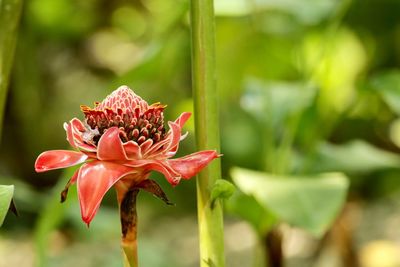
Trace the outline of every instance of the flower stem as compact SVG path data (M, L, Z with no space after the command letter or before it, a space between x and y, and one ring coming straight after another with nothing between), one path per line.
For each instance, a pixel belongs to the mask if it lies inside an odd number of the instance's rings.
M136 204L136 200L139 189L134 188L121 195L121 191L117 190L118 197L118 201L120 204L120 214L122 235L121 240L121 246L123 250L124 263L124 267L138 267L137 244L137 221Z
M219 128L216 85L215 68L215 27L213 5L213 0L191 0L191 24L192 46L192 77L194 101L196 136L198 150L215 149L219 150L220 146L219 141ZM198 176L197 187L198 214L201 266L208 267L225 267L223 235L223 217L221 204L218 199L211 208L210 197L211 191L215 182L221 178L220 164L220 160L215 160L205 169Z
M21 11L22 4L22 0L2 0L0 3L0 23L1 27L0 34L0 135L1 135L3 115L6 99L9 80L9 75L12 67L14 51L17 37L19 20Z

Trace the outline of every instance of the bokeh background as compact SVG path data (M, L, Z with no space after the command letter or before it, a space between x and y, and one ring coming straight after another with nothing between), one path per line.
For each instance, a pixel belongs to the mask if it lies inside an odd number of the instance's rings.
M287 224L281 225L286 266L346 267L400 267L400 0L215 0L217 55L217 79L220 106L223 177L230 180L230 168L239 167L276 173L309 175L324 172L342 172L349 178L350 186L346 202L336 221L324 236L317 238L307 232ZM126 84L150 103L159 101L168 105L164 116L173 121L182 111L192 111L189 11L189 0L86 0L31 0L24 3L6 107L0 151L0 184L15 184L15 202L21 216L8 215L0 231L0 267L27 266L121 266L119 242L120 228L114 192L109 192L89 230L81 220L75 187L71 191L66 203L59 204L59 194L73 170L35 174L33 164L38 154L48 149L68 149L62 124L74 117L83 118L78 105L89 105L101 100L120 85ZM168 206L145 192L139 196L139 257L143 267L189 267L199 265L195 183L194 178L173 188L161 176L154 174L175 206ZM225 215L225 239L227 266L256 266L259 255L256 223L231 206L228 199ZM189 136L181 145L179 156L195 151L193 117L186 126Z

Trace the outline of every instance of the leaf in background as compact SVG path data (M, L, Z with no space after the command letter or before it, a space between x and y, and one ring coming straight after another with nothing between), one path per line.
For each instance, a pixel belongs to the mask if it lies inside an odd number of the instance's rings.
M334 173L300 177L301 176L275 176L271 174L238 168L232 169L232 177L238 187L245 193L254 197L260 205L269 210L281 220L295 226L303 228L319 238L329 227L337 215L345 200L347 191L349 184L346 176L340 173Z
M38 31L46 33L48 38L52 37L57 39L61 38L65 40L70 40L81 36L89 32L94 27L99 15L99 12L91 12L99 1L90 1L83 3L79 1L75 1L61 0L57 1L45 0L35 0L31 1L27 1L25 10L28 23Z
M260 130L255 119L255 118L240 108L234 108L228 112L224 113L221 119L221 140L222 150L224 153L224 158L233 165L249 168L255 168L264 162L260 155L260 148L263 144L260 144ZM246 142L242 141L245 136Z
M47 266L47 254L49 242L49 236L63 220L65 216L66 211L68 204L66 203L60 204L60 193L64 188L65 185L70 178L73 174L74 168L68 168L63 174L56 185L51 192L52 192L45 203L44 207L40 213L36 223L34 232L35 236L36 256L37 266Z
M398 118L393 121L390 126L390 133L389 131L390 138L393 143L397 145L397 147L400 147L400 118Z
M267 232L276 221L276 218L271 213L258 203L256 199L252 196L247 195L237 190L232 197L225 202L227 211L241 218L250 224L255 230L258 234L263 235Z
M371 84L373 88L379 93L390 108L399 115L400 115L400 70L393 70L388 72L381 74L372 79Z
M242 98L241 103L244 109L251 113L256 118L261 121L271 120L274 126L284 121L288 117L302 111L310 105L314 99L316 92L316 88L311 86L307 86L303 83L274 82L264 83L255 79L249 79L246 84L246 89Z
M14 191L14 186L12 185L0 185L0 226L2 225L6 215L9 209L12 199Z
M8 86L9 80L9 76L13 63L13 59L16 41L18 33L18 27L22 6L22 0L2 0L0 3L0 23L1 27L0 36L0 134L1 134L3 122L3 114L5 107Z
M340 1L328 0L287 0L283 1L279 0L252 0L254 1L238 0L233 1L227 0L215 0L215 11L217 16L241 16L248 15L254 12L271 11L279 11L290 15L296 19L300 23L308 25L317 23L330 15L333 9L337 7L340 3Z
M354 102L356 94L356 82L360 75L365 70L367 63L367 53L364 44L354 32L346 28L340 28L334 33L328 35L322 32L309 32L302 43L302 56L304 59L304 69L311 74L313 82L320 88L318 98L319 113L326 119L334 119L339 114L347 110ZM351 61L351 65L346 63Z
M365 173L380 169L393 168L400 168L400 157L396 154L377 148L366 142L361 140L355 140L342 145L335 145L327 143L322 143L319 147L316 162L313 163L313 171L317 172L338 171L349 173Z
M19 216L19 212L18 212L17 208L13 199L12 198L10 203L9 210L9 211L13 213L14 215L18 217Z
M215 3L215 12L217 16L244 16L250 14L252 10L252 3L248 1L244 0L238 0L234 1L226 0L216 0Z

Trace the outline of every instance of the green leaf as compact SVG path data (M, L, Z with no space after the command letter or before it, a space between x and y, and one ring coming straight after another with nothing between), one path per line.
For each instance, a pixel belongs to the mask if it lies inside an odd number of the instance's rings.
M227 199L232 196L235 191L235 186L231 183L226 180L220 179L215 182L211 192L210 200L211 202L211 207L213 207L215 202L218 198L225 199Z
M14 191L14 186L12 185L0 185L0 226L2 225L6 215L9 209L12 199Z
M255 230L259 235L264 235L271 227L276 221L274 215L258 203L256 199L252 196L247 195L237 190L229 200L225 202L227 211L241 218L249 223Z
M270 211L281 220L288 223L306 230L318 237L322 235L329 227L340 210L345 200L347 190L349 185L347 177L340 173L334 173L300 177L298 176L275 176L271 174L253 171L239 168L232 169L232 177L237 186L245 193L254 197L261 206Z
M266 83L256 79L249 79L246 83L246 89L243 96L242 101L244 109L254 116L257 119L263 122L270 121L275 127L286 120L289 117L302 111L311 105L316 95L316 88L312 86L303 83L274 82L270 82Z
M340 171L348 173L363 173L370 172L375 170L391 168L400 168L400 157L396 154L377 148L366 142L359 140L354 140L356 141L349 142L343 145L335 145L327 143L323 143L319 146L317 158L313 165L313 171L317 172L336 171Z
M329 16L332 12L340 3L340 1L326 0L287 0L283 1L275 0L252 0L254 1L238 0L233 1L227 0L217 0L215 3L215 12L217 16L243 16L251 14L256 11L261 12L267 10L273 10L276 12L269 12L268 15L272 17L275 13L280 14L287 14L291 20L295 19L299 23L305 24L307 25L316 23Z
M391 109L399 115L400 115L400 71L396 70L397 71L392 71L381 74L373 79L372 80L371 84L374 90L376 90L382 97Z

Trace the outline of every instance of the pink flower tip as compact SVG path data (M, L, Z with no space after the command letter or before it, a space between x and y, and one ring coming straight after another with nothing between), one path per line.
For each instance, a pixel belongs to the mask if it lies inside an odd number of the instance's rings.
M35 171L39 173L42 172L48 171L49 169L45 166L39 165L35 165Z

